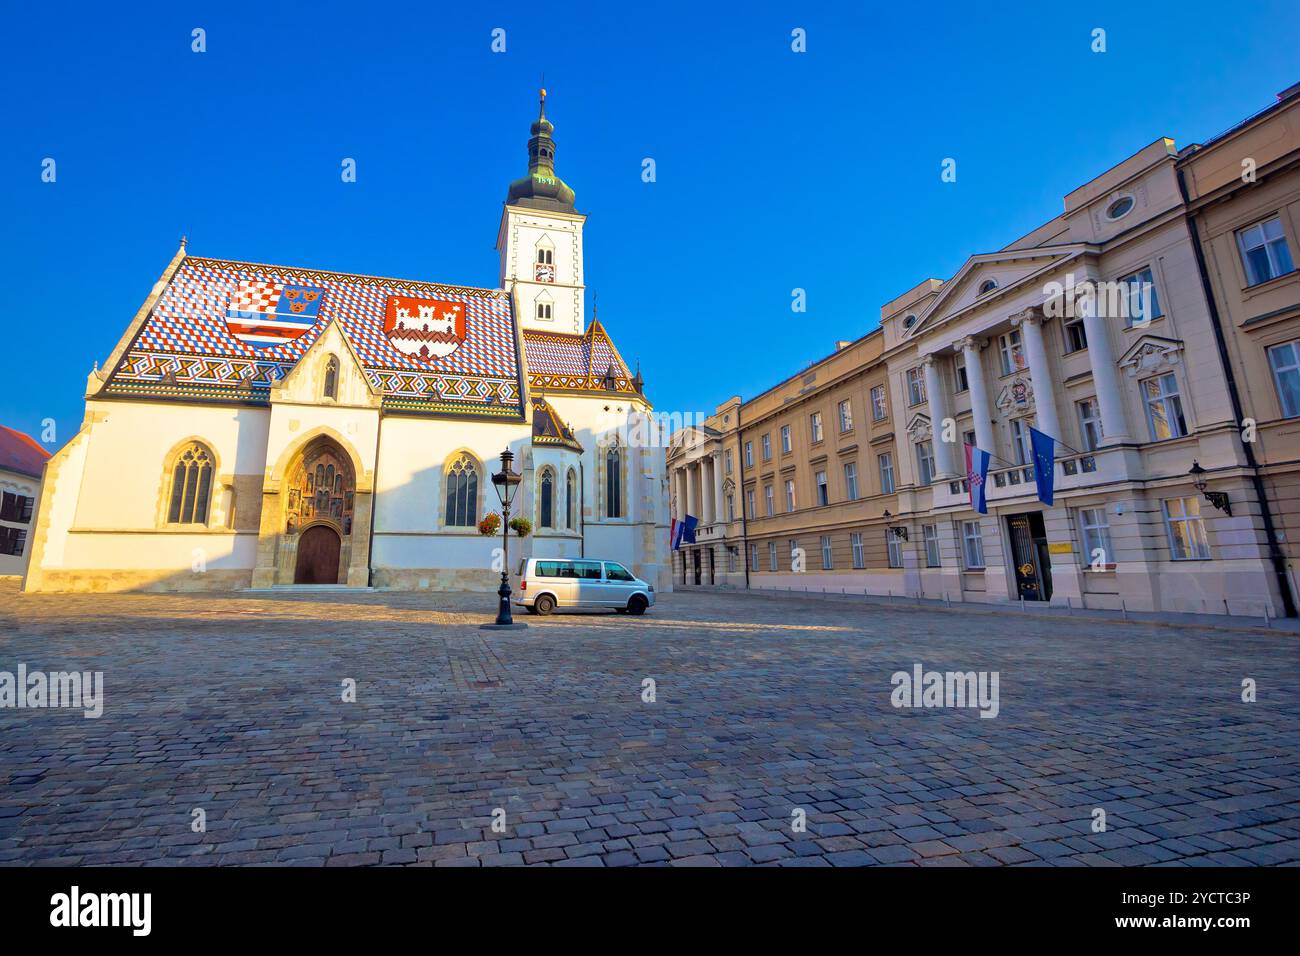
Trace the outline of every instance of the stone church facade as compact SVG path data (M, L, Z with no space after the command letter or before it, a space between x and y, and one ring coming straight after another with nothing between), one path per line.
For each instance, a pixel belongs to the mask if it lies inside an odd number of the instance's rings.
M524 478L512 513L530 518L534 533L511 541L512 566L523 556L590 556L620 561L649 582L668 590L666 485L663 450L636 442L653 412L639 373L632 373L600 321L585 322L582 225L572 190L555 175L553 127L543 105L529 141L529 173L509 186L499 232L500 288L488 289L190 256L183 242L104 365L88 376L84 425L48 464L24 586L27 591L213 590L305 584L409 589L496 588L500 537L483 537L476 525L499 505L490 479L507 447Z

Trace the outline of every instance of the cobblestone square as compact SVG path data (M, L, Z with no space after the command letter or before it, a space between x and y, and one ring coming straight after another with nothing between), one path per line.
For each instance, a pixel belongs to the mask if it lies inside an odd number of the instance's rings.
M1300 862L1300 660L1295 635L897 607L854 599L698 593L669 593L643 618L588 613L529 619L525 632L479 631L494 612L492 595L360 592L198 595L19 595L12 583L0 586L0 671L103 671L106 702L98 720L71 709L0 709L0 866L53 864L727 866L1272 865ZM926 670L999 672L997 718L983 720L976 709L902 709L891 705L891 675L920 663ZM1256 681L1258 701L1242 702L1243 679ZM356 703L342 701L347 680L356 681ZM645 679L655 681L655 702L642 700ZM1106 831L1094 832L1094 810L1105 811ZM206 816L205 833L192 829L196 808ZM791 827L801 809L807 832Z

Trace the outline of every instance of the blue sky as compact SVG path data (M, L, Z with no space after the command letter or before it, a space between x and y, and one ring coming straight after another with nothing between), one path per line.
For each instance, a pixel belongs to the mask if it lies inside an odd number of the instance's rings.
M1300 76L1300 4L1267 1L1238 5L1179 3L837 5L757 2L713 12L703 4L606 5L369 3L23 4L10 8L0 46L0 314L6 344L0 422L39 435L43 418L57 420L59 445L80 425L86 372L109 353L185 233L201 255L476 285L496 285L495 236L507 184L526 169L526 139L543 70L558 144L557 167L587 214L586 280L625 359L641 362L650 397L662 411L708 411L732 393L749 397L878 324L879 306L929 276L949 277L969 254L1001 247L1059 212L1064 194L1162 135L1183 144L1208 138L1265 105ZM340 181L342 158L357 160L357 183ZM957 183L941 183L940 163L957 159ZM793 288L807 290L807 313L790 311ZM791 52L793 28L807 30L807 53ZM44 158L56 159L57 183L40 182ZM191 52L193 28L206 30L207 53ZM491 52L491 31L506 29L506 53ZM643 158L656 160L657 182L641 182ZM1096 27L1106 29L1106 53L1090 51Z

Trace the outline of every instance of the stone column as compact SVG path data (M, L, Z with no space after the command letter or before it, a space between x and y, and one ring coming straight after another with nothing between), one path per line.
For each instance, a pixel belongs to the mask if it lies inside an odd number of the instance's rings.
M981 356L983 341L975 337L967 337L957 344L963 351L972 407L977 447L992 454L995 450L993 430L989 399Z
M1022 341L1028 361L1034 392L1036 426L1038 430L1060 441L1063 437L1055 403L1052 374L1043 339L1041 326L1044 318L1040 307L1032 307L1012 317L1012 322L1022 331Z
M686 510L684 515L692 515L698 517L696 506L694 477L692 473L696 467L694 464L688 462L685 471L685 481L686 489L685 506Z
M701 518L701 525L711 525L715 519L716 505L713 494L712 469L712 457L706 456L700 459L701 497L703 514Z
M938 358L932 354L925 357L922 365L929 409L931 417L932 445L934 451L937 479L951 479L958 474L954 453L956 444L943 441L944 421L951 417L949 398L938 365Z
M722 465L721 452L715 452L711 457L711 466L713 477L714 514L715 522L721 523L727 520L723 490Z
M1103 445L1128 442L1133 437L1129 434L1118 370L1110 339L1107 319L1098 314L1097 296L1083 296L1075 303L1082 315L1094 385L1102 422Z

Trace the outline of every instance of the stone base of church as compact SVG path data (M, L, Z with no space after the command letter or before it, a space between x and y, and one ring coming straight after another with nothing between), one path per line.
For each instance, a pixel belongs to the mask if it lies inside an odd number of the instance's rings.
M45 570L38 576L29 577L23 590L28 593L100 593L134 591L145 592L216 592L241 590L250 586L252 579L252 569L210 570L199 573L164 569L150 570Z
M481 568L444 568L410 569L376 568L372 574L373 587L394 590L477 591L486 592L495 591L500 585L500 573Z

